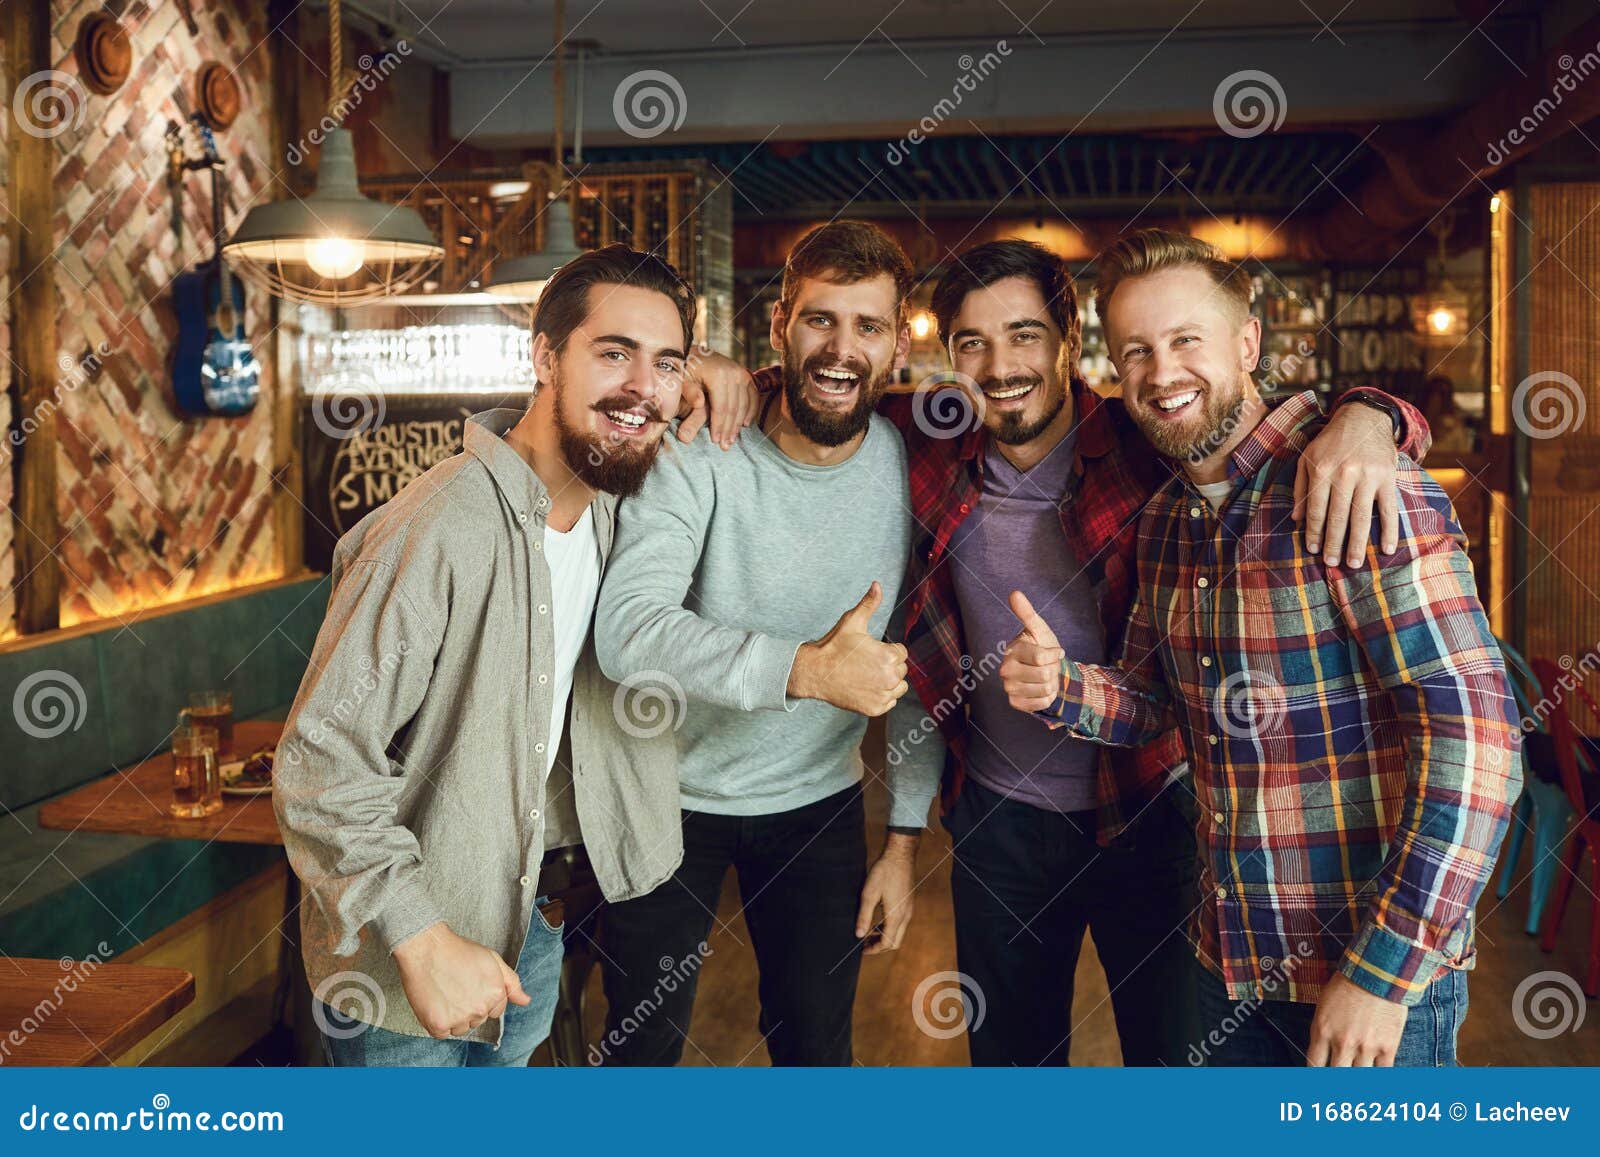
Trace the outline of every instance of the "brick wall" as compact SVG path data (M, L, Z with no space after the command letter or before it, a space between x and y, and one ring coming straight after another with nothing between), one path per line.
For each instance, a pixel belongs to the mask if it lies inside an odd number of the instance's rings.
M191 35L174 0L134 1L123 17L134 47L134 72L110 98L73 88L83 112L55 137L57 206L54 229L59 316L58 503L65 540L62 549L62 625L125 613L275 576L270 484L272 377L264 377L261 403L252 415L238 419L183 420L171 405L167 362L178 332L170 303L170 282L209 250L210 184L202 173L186 177L182 241L173 233L163 134L169 118L183 123L191 110L193 78L203 60L216 59L236 68L244 110L218 142L226 161L226 225L235 225L257 196L281 195L270 153L271 92L264 5L243 0L210 0L192 5L200 33ZM54 68L76 77L72 43L81 17L101 6L93 0L52 0ZM248 325L259 356L270 351L265 297L252 291ZM0 537L0 572L6 568L10 542Z

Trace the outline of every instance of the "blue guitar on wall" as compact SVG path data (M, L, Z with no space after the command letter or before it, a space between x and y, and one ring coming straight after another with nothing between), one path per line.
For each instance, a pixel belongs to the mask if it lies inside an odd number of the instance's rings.
M222 190L219 174L222 165L212 133L202 116L191 116L204 147L200 160L175 160L174 164L185 169L209 168L212 182L212 257L177 277L172 285L173 303L179 330L172 365L172 383L176 405L188 416L234 416L251 412L259 398L260 366L244 333L245 297L243 284L230 274L220 254L223 221Z

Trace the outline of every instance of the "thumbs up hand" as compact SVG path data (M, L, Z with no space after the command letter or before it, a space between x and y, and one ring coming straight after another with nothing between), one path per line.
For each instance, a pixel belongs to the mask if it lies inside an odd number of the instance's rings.
M882 602L881 585L876 581L858 604L844 613L832 629L818 641L801 644L791 669L787 691L791 697L819 699L845 710L868 716L884 715L908 690L905 646L876 639L869 632L869 621Z
M1064 652L1049 626L1020 591L1013 591L1008 602L1021 625L1021 630L1008 646L1006 657L999 669L999 676L1010 703L1017 710L1030 713L1047 709L1061 693L1061 668Z

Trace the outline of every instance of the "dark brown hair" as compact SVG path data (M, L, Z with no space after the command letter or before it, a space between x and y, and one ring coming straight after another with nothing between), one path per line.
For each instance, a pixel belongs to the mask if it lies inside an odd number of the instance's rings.
M1228 261L1218 247L1196 237L1166 229L1147 228L1122 236L1096 257L1094 297L1097 313L1104 324L1110 297L1123 280L1177 267L1191 266L1203 270L1228 299L1237 305L1241 316L1248 315L1253 293L1250 274L1242 264Z
M886 274L894 280L897 312L914 286L914 270L902 247L878 226L861 220L841 219L812 229L792 249L784 266L779 307L787 314L794 301L802 281L809 278L819 278L834 284L852 284Z
M692 343L697 304L694 291L671 264L657 256L618 243L583 253L560 268L545 286L539 297L532 325L533 335L545 334L553 349L560 352L575 329L586 319L591 308L589 289L603 285L623 285L661 292L673 302L682 320L685 354Z
M1065 362L1076 378L1081 354L1081 326L1076 289L1066 262L1041 244L1019 239L1003 239L982 244L959 255L937 284L932 295L932 310L937 321L941 344L948 346L953 323L969 292L1018 276L1034 283L1046 303L1048 314L1063 336Z

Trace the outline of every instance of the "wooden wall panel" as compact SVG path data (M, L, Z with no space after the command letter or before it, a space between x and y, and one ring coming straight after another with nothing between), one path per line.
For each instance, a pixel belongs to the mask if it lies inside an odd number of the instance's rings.
M1528 346L1529 374L1560 373L1573 384L1550 382L1549 402L1566 405L1566 411L1550 409L1534 423L1540 430L1561 429L1555 436L1533 440L1529 528L1529 651L1567 665L1600 648L1600 293L1600 212L1600 183L1534 184L1520 211L1531 224L1533 236L1527 290L1530 295ZM1592 729L1600 724L1572 703L1578 726ZM1590 656L1583 669L1591 669L1600 658Z
M15 635L15 601L13 587L16 578L13 542L13 470L9 443L0 443L0 641ZM10 289L9 272L10 255L8 230L0 229L0 367L0 439L9 432L12 418L11 395ZM10 214L7 152L11 117L0 108L0 221L9 220ZM5 56L0 52L0 95L9 104L11 91L5 69Z

